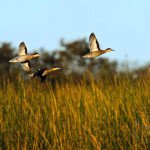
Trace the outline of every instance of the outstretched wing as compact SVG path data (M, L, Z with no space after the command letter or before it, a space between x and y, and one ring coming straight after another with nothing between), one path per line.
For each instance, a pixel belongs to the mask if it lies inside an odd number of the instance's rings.
M91 34L89 38L89 48L91 52L100 50L100 47L98 42L94 33L91 33Z
M31 70L30 66L30 62L28 61L24 63L21 63L21 65L24 71L26 72L30 72Z
M24 42L21 42L19 46L18 54L19 56L26 55L27 55L27 50L26 46Z

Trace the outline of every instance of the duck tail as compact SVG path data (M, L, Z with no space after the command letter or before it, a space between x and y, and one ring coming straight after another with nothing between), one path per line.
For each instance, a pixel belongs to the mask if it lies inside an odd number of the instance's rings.
M34 73L32 73L28 75L30 76L28 77L34 77Z
M9 60L9 62L16 63L18 62L16 58L12 58L14 59Z

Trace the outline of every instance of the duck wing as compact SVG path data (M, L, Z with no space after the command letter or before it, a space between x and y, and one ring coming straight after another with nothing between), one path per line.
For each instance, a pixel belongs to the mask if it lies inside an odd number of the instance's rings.
M31 70L30 66L30 62L28 60L27 62L21 63L21 65L24 71L26 72L30 72Z
M27 50L26 46L24 42L21 42L19 46L18 54L19 56L26 55L27 55Z
M90 52L96 51L100 50L100 46L94 33L91 33L90 37L89 35L89 46Z

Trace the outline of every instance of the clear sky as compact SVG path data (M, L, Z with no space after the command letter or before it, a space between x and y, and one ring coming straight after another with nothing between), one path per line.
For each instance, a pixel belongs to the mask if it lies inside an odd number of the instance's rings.
M136 65L142 64L150 62L150 45L149 47L150 39L150 0L73 0L75 1L67 0L1 0L0 5L0 42L11 42L13 46L17 48L20 42L23 41L25 42L29 51L32 50L43 47L48 50L52 50L60 48L59 41L62 37L67 42L73 41L77 39L88 38L91 32L93 32L96 34L97 38L101 45L101 48L106 48L111 47L117 51L106 54L105 53L105 57L112 59L116 59L120 61L126 61L126 55L129 62L135 62L135 66Z

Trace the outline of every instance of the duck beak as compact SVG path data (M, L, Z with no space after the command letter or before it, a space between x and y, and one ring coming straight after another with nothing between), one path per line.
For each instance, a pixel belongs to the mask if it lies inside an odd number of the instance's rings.
M115 51L113 48L112 51Z

